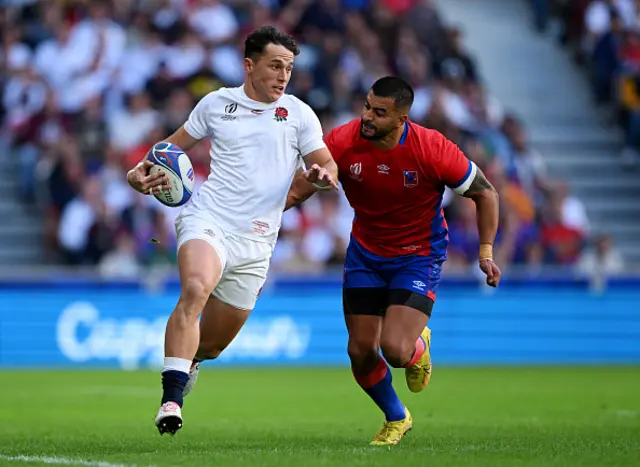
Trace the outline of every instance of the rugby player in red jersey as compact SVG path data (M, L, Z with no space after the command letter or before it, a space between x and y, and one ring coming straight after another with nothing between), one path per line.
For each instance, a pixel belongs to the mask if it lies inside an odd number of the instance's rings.
M486 275L486 284L496 287L502 274L492 258L492 249L498 226L499 200L495 190L478 167L452 142L439 133L411 122L408 116L415 95L409 84L397 77L386 77L377 81L368 93L361 117L336 128L327 135L326 143L339 168L339 179L355 215L345 262L343 286L343 305L349 336L348 351L355 379L385 414L386 420L382 430L373 438L372 445L395 445L412 427L412 417L393 389L390 367L405 368L406 381L411 392L421 392L427 385L431 375L430 341L431 332L427 326L434 303L448 244L447 224L443 214L442 203L445 187L476 202L479 237L479 267ZM313 194L316 189L299 175L293 183L288 196L287 207L300 203Z

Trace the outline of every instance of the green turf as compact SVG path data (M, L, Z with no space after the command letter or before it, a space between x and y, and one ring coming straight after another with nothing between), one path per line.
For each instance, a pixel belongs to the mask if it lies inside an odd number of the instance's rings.
M402 399L414 414L414 430L393 449L368 447L368 441L381 426L382 418L376 407L355 384L348 369L312 369L208 370L216 365L208 365L184 407L185 427L176 437L159 436L152 422L159 403L159 375L151 372L0 372L0 465L38 465L7 459L12 456L38 456L142 466L300 466L495 466L640 465L640 368L437 368L428 390L418 395L407 392L401 371L393 374Z

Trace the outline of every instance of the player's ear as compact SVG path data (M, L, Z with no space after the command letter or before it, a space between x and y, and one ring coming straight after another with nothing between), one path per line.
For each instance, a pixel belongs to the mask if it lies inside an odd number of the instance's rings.
M255 65L252 59L247 57L247 58L244 59L244 68L245 72L250 73L253 71Z

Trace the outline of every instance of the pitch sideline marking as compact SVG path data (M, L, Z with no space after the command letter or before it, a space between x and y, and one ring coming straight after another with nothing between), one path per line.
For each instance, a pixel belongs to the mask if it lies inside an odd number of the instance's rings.
M89 467L136 467L136 464L118 464L101 461L88 461L80 459L76 459L50 456L30 456L22 455L12 456L0 454L0 460L30 463L59 464L64 465L75 465Z

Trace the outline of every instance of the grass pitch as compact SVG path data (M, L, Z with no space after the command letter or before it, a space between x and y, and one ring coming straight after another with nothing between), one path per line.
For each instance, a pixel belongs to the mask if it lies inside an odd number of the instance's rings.
M184 410L185 426L175 437L159 436L153 422L160 400L160 374L151 372L73 371L0 371L0 465L48 465L55 464L97 466L250 466L254 467L413 466L640 466L640 367L526 368L435 368L432 380L426 392L411 395L406 388L402 371L394 371L395 386L414 417L414 427L397 448L369 448L368 443L382 424L382 415L355 383L348 369L216 369L214 364L205 365L194 392L186 398Z

